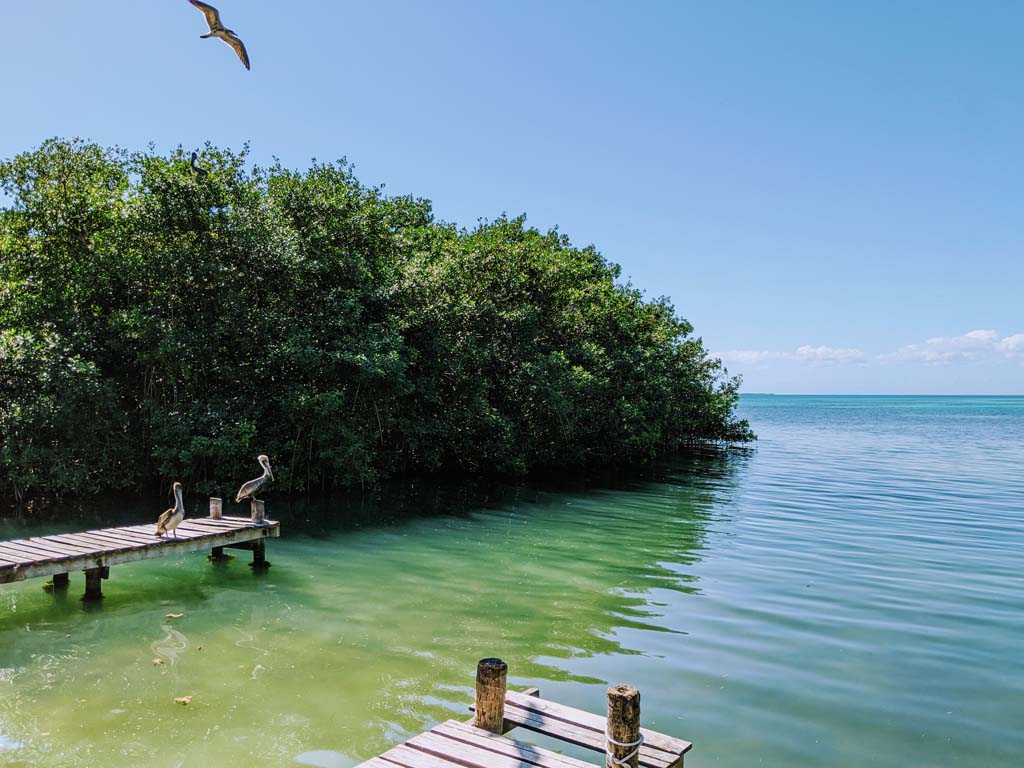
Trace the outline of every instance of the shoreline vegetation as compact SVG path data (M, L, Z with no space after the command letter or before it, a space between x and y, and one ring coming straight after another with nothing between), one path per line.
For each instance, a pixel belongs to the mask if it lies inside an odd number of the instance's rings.
M247 153L204 147L195 173L182 147L166 156L104 147L80 140L53 139L0 164L0 187L9 198L0 211L0 493L7 502L134 490L179 479L192 492L221 494L251 473L254 455L267 452L274 462L277 492L298 493L370 484L401 473L464 472L503 476L644 462L694 444L748 442L755 436L736 414L740 379L729 375L665 298L646 300L591 246L576 248L562 233L529 228L524 218L503 216L466 230L434 218L430 201L363 186L345 161L312 164L306 171L248 167Z

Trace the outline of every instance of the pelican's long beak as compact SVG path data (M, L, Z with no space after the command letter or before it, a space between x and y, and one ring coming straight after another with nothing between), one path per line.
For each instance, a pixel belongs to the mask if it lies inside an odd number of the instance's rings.
M273 474L269 467L270 466L267 467L269 477L272 481L273 480L275 479Z

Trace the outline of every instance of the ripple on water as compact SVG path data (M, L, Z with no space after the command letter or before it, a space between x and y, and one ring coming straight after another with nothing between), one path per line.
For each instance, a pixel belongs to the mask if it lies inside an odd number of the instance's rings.
M216 570L198 555L115 568L101 612L84 613L76 600L61 605L30 581L0 589L0 765L188 764L350 766L443 719L466 716L476 659L497 654L509 661L513 685L539 684L546 696L600 712L605 684L628 679L643 690L645 723L695 741L687 766L854 764L890 767L956 762L1010 768L1024 751L1024 666L1024 584L1019 564L1024 538L1020 468L1024 462L1024 398L743 398L742 409L762 438L754 450L730 455L708 452L680 458L645 476L589 488L520 488L474 496L463 488L320 504L273 502L287 537L271 544L273 569L256 579L240 560ZM168 610L186 614L172 628L163 619ZM181 695L194 696L187 708L172 704ZM154 667L154 654L172 663Z

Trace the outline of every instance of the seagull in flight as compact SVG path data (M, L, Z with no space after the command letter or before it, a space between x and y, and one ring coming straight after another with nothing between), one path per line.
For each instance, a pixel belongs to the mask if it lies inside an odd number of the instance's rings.
M249 57L242 41L233 30L228 29L223 26L218 10L213 6L198 0L188 0L191 4L200 10L204 15L210 30L209 34L201 35L202 39L213 37L219 38L233 49L247 70L250 69Z

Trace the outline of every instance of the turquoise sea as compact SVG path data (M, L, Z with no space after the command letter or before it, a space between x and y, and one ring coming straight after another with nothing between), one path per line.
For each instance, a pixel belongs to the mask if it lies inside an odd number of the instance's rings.
M741 409L761 439L747 450L697 452L630 476L510 487L406 482L343 498L291 503L268 496L268 509L283 522L286 537L269 545L270 573L256 578L240 559L218 568L197 554L114 567L100 609L83 608L78 574L65 601L46 594L39 580L0 586L0 766L350 766L445 718L466 716L476 659L494 654L507 660L513 685L540 685L543 695L600 713L607 684L630 681L642 690L644 724L694 741L687 766L927 766L945 764L1016 768L1024 758L1024 397L809 397L744 396ZM71 509L44 524L0 518L0 538L155 517L164 500L133 500ZM189 514L202 514L202 499L189 498ZM187 708L172 703L183 694L194 698Z

